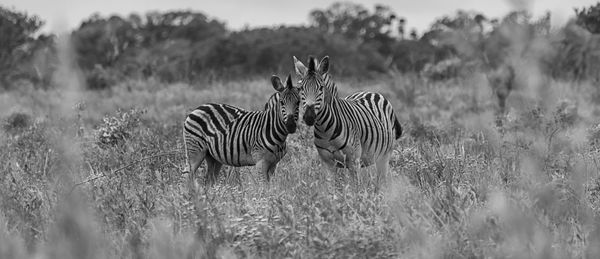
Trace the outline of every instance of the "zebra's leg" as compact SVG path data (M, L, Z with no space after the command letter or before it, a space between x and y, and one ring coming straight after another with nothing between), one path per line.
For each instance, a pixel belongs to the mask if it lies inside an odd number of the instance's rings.
M183 131L183 138L185 161L185 165L182 174L189 173L191 172L191 168L190 153L191 152L190 148L195 145L192 144L193 140L192 136L184 130Z
M333 163L325 163L325 164L333 178L335 190L336 190L341 193L343 193L344 188L346 180L345 181L346 176L345 174L344 165L340 162L335 162Z
M265 159L262 161L261 170L261 174L264 178L263 179L264 182L268 184L270 181L270 179L274 172L277 166L278 161L273 161L269 159Z
M199 168L202 162L205 158L206 152L204 151L202 152L187 152L188 154L188 163L189 169L190 169L188 173L189 181L189 185L190 191L195 191L196 189L196 180L195 178L197 169Z
M391 154L391 152L386 154L382 157L376 162L376 172L377 170L376 180L375 193L379 192L381 185L387 183L387 176L389 169L389 162Z
M350 185L354 190L358 190L358 171L360 168L360 158L357 158L352 155L348 155L346 159L346 164L349 171Z
M195 183L195 175L197 170L200 166L206 155L206 151L203 146L197 138L188 132L184 128L183 132L184 146L184 151L186 160L186 164L184 169L182 173L188 173L188 185L190 192L195 192L196 188Z
M358 190L358 171L361 167L361 159L362 151L359 143L360 143L358 139L356 139L343 151L345 164L349 170L350 174L350 182L351 186L354 190Z
M277 166L277 162L272 163L269 167L267 171L267 182L270 182L271 177L273 176Z
M343 155L339 152L332 152L327 149L317 148L318 153L321 160L322 164L324 164L326 168L329 175L333 177L334 186L337 191L341 193L343 191L343 187L344 177L342 168L344 168Z
M212 156L206 156L207 166L207 171L205 177L205 184L208 186L212 186L216 182L218 178L219 172L223 164L214 159Z

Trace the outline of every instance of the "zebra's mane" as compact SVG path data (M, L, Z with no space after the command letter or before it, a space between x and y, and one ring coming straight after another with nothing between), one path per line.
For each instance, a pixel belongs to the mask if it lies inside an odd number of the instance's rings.
M330 95L332 99L338 98L338 92L337 87L331 75L327 72L322 75L324 86L326 93Z

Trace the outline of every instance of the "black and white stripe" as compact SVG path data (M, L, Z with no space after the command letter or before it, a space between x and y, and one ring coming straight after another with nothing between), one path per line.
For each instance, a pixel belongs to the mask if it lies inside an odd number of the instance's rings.
M291 76L288 76L285 87L277 76L273 76L271 80L273 86L277 92L272 95L262 111L249 111L226 104L206 104L199 107L190 113L185 120L183 130L186 158L186 172L190 172L191 182L193 184L195 172L204 160L208 161L206 175L208 182L214 182L222 165L239 166L250 166L262 163L262 172L268 181L273 173L279 160L286 154L286 141L287 135L295 132L298 115L299 97L298 89L292 85Z
M294 57L296 71L301 78L300 83L300 92L304 123L310 126L314 126L314 143L322 160L331 167L344 167L349 169L355 178L358 168L375 164L378 172L377 187L383 176L387 175L389 159L393 148L394 140L401 136L402 130L390 102L380 94L369 92L361 92L355 93L343 99L338 97L336 87L328 71L329 67L329 58L325 57L318 64L314 57L310 57L308 69Z

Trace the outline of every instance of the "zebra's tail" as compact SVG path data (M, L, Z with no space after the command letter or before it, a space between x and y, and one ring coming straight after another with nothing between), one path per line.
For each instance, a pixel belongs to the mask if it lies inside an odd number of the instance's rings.
M394 116L394 123L393 128L395 132L395 139L399 139L401 137L402 133L402 128L396 116Z

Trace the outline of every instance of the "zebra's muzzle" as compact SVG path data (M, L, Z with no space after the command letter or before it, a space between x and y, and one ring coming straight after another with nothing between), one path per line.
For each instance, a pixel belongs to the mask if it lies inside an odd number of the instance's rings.
M313 126L315 122L316 115L314 107L314 105L308 105L305 110L303 117L304 122L309 126Z
M295 133L297 128L297 124L295 119L294 116L288 116L288 117L285 122L286 129L289 134L291 134Z

